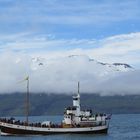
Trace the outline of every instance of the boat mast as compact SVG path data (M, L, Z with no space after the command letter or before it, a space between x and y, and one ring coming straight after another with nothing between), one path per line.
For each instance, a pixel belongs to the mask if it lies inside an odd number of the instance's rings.
M78 96L79 94L80 82L78 80Z
M28 121L29 111L29 76L26 78L27 82L27 87L26 100L26 123L28 124L29 119Z

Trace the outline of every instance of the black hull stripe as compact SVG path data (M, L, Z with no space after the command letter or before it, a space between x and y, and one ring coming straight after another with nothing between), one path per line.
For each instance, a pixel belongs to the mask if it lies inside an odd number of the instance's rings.
M80 131L76 132L78 131L70 132L49 132L43 131L29 130L24 130L13 128L12 128L1 126L1 132L6 133L10 135L43 135L58 134L72 133L75 134L99 134L103 133L106 134L108 129L106 128L107 129L98 130L94 131L96 130L90 131L84 131L78 132Z

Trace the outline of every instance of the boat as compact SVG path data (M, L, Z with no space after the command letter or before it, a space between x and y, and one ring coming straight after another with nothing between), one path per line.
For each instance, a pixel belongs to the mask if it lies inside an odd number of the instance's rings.
M93 113L92 110L81 110L80 98L79 85L79 81L78 84L78 90L77 94L73 96L73 104L71 107L67 107L64 112L64 117L62 121L58 124L56 124L50 121L45 121L41 123L40 122L36 123L30 123L28 119L29 109L29 78L27 78L27 103L26 108L27 106L26 115L26 121L24 122L19 120L17 121L13 118L8 119L4 118L0 118L0 134L3 135L40 135L59 134L71 133L80 134L86 134L90 133L93 134L102 133L107 134L109 127L109 123L111 118L111 114L97 113Z

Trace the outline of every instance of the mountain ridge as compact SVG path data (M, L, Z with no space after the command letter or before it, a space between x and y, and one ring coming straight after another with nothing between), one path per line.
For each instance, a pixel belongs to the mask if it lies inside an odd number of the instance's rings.
M133 67L126 63L122 63L116 62L111 64L97 61L97 60L91 58L86 55L68 55L70 56L60 58L59 60L63 60L62 61L66 59L66 61L69 61L68 58L73 59L73 61L76 61L76 59L82 59L80 60L84 59L89 61L90 62L95 62L93 63L104 65L109 67L113 67L115 66L117 70L118 71L122 72L124 71L128 71L134 69ZM36 64L36 63L40 66L49 64L49 60L46 59L48 58L38 57L32 57L32 64ZM55 62L56 60L57 62L57 59L53 59L54 64ZM51 58L50 61L52 61ZM36 67L35 69L37 69Z
M95 112L100 112L116 114L129 114L140 113L139 107L140 105L140 95L129 95L121 96L123 95L111 96L100 96L96 94L90 94L84 93L86 94L81 94L81 108L84 109L91 109ZM50 115L63 115L64 109L67 107L72 105L72 95L60 94L50 94L40 93L36 94L30 93L30 116ZM0 95L0 116L24 116L25 114L25 101L26 95L22 93L14 93L12 94L6 94Z

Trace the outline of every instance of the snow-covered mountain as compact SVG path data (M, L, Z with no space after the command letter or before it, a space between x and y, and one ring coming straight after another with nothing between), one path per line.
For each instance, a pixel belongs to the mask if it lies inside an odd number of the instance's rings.
M85 73L90 71L91 74L96 74L96 76L102 76L108 74L122 72L126 72L134 70L133 67L128 64L122 63L115 63L111 64L102 62L99 62L93 59L92 59L85 55L70 55L70 56L54 59L49 59L41 57L33 57L31 63L31 69L34 70L38 70L43 68L46 69L52 67L52 68L55 67L60 70L63 71L63 69L67 69L68 68L73 69L77 69L77 73L81 73L81 71L85 70ZM69 72L68 70L67 72Z

